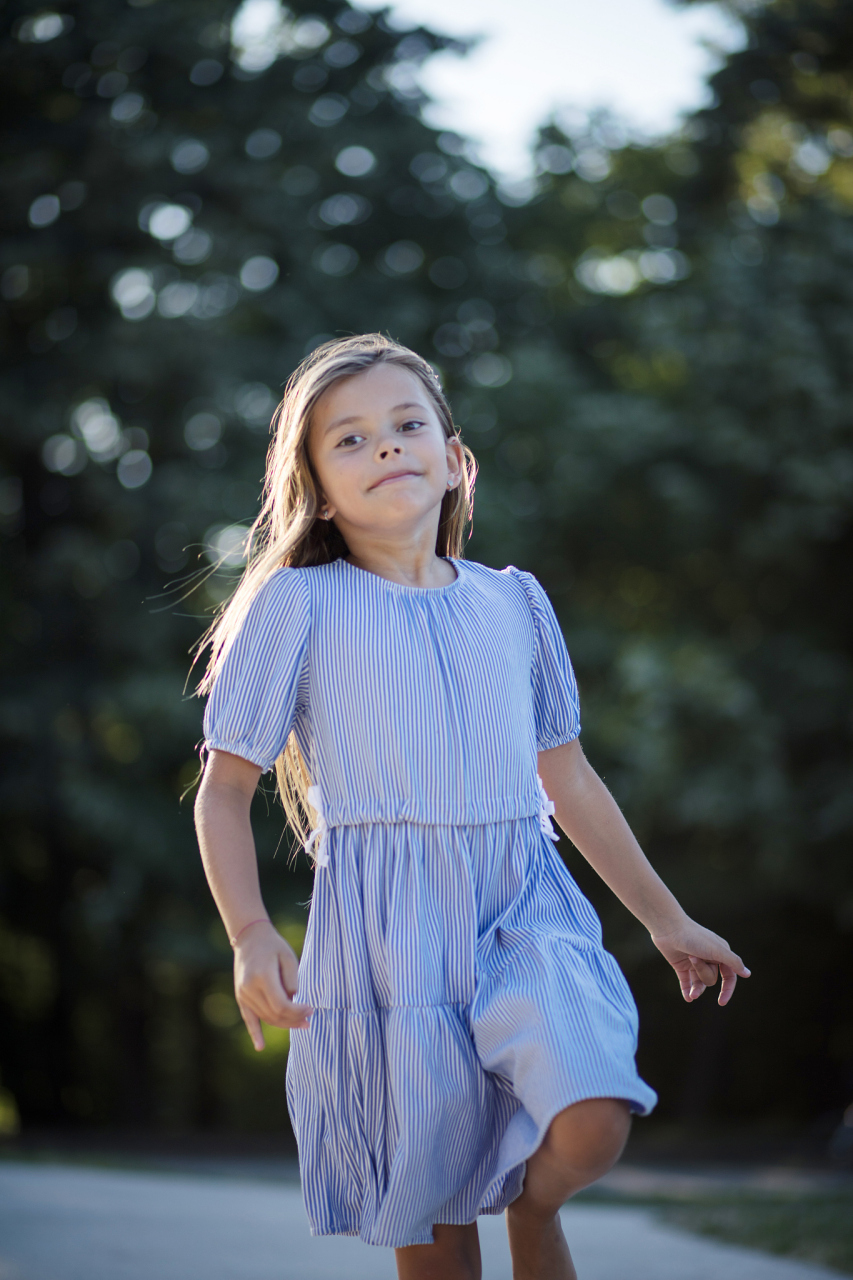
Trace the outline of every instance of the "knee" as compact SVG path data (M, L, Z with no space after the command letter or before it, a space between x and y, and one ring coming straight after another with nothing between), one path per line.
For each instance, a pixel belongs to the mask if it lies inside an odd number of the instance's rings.
M543 1146L547 1147L552 1158L562 1169L579 1190L600 1178L614 1166L623 1151L630 1130L631 1116L628 1104L618 1099L602 1098L582 1101L559 1113L549 1128Z

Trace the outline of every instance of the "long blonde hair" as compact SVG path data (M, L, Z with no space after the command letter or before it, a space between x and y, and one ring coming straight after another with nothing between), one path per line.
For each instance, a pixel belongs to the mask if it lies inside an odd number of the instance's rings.
M383 363L399 366L413 373L425 387L448 439L460 436L433 366L411 350L376 332L325 342L306 357L291 375L272 421L273 438L268 454L261 511L248 532L248 561L238 586L197 646L196 657L209 648L209 660L197 692L207 695L255 596L270 576L281 567L301 567L328 563L346 555L349 549L335 524L320 517L321 496L319 483L308 453L307 440L313 411L320 397L335 383ZM461 559L472 514L477 462L469 448L463 444L464 462L460 484L446 493L442 501L435 553ZM307 838L306 815L313 827L318 817L306 796L311 780L293 731L275 765L279 794L289 825L302 843Z

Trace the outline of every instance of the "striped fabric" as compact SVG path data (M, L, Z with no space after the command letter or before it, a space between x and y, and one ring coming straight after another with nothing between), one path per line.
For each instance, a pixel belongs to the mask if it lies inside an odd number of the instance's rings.
M624 977L602 945L599 920L556 853L536 768L536 753L575 739L580 729L576 684L560 628L537 579L511 566L501 573L470 561L451 560L458 577L444 588L412 588L394 584L340 560L330 565L278 571L261 589L215 683L205 714L206 745L237 754L268 770L294 729L316 789L318 864L297 997L315 1008L309 1029L292 1033L287 1075L288 1102L298 1143L306 1208L314 1234L355 1234L379 1246L430 1242L434 1223L467 1223L481 1212L501 1212L520 1191L525 1164L559 1110L586 1097L616 1096L646 1114L657 1099L635 1070L637 1013Z

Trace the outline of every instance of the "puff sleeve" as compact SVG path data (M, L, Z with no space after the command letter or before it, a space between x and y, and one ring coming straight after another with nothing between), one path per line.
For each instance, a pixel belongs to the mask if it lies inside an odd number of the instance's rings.
M578 690L576 680L563 635L548 596L536 578L529 573L508 565L507 570L523 589L533 619L535 639L532 673L532 687L537 750L542 751L570 742L579 736L581 727Z
M258 591L215 679L204 713L204 736L207 749L219 749L239 756L268 771L284 748L294 721L305 669L311 617L309 589L298 569L284 569L275 572Z

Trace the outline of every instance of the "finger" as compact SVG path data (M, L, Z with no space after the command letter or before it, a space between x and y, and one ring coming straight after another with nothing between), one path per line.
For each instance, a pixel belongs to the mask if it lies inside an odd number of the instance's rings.
M305 1028L314 1009L309 1005L295 1003L281 983L280 974L276 971L273 981L260 982L246 993L242 993L262 1020L271 1026L286 1028Z
M293 1029L306 1029L313 1011L312 1007L287 1001L274 1010L269 1017L264 1019L270 1024L279 1027Z
M695 968L691 966L690 973L690 1000L692 1001L697 999L702 995L706 988L706 984L702 982Z
M736 975L744 977L750 977L751 973L742 960L736 953L727 948L715 957L721 967L725 965Z
M302 1004L295 1004L284 990L276 983L277 989L271 990L266 986L252 993L250 1000L255 1013L270 1026L286 1028L307 1027L309 1018L313 1011L312 1007Z
M678 967L674 966L679 983L683 999L689 1003L691 997L690 993L692 985L692 981L689 968L687 967Z
M731 966L720 964L721 980L721 990L718 999L718 1004L722 1006L726 1005L733 995L737 981L737 975Z
M256 1014L245 1004L238 1002L239 1009L254 1047L256 1051L262 1051L265 1046L265 1042L261 1026L260 1020Z
M254 991L249 987L241 989L238 999L240 1009L249 1012L254 1018L272 1027L292 1029L305 1029L313 1011L312 1007L302 1004L294 1004L282 989L270 992L268 988L260 987Z
M697 980L705 987L712 986L716 984L718 976L717 965L702 958L691 955L690 960L692 969L695 973Z
M282 985L289 997L293 998L296 994L298 983L298 962L295 956L289 952L283 951L279 953L279 972Z
M270 1025L289 1025L281 1021L283 1010L292 1004L291 995L284 986L277 956L275 961L267 970L256 973L239 988L238 997L248 1004L261 1019Z
M736 974L742 977L751 977L751 972L745 965L741 957L732 951L721 939L719 946L709 950L703 958L690 956L691 961L702 958L706 963L725 964L731 968Z

